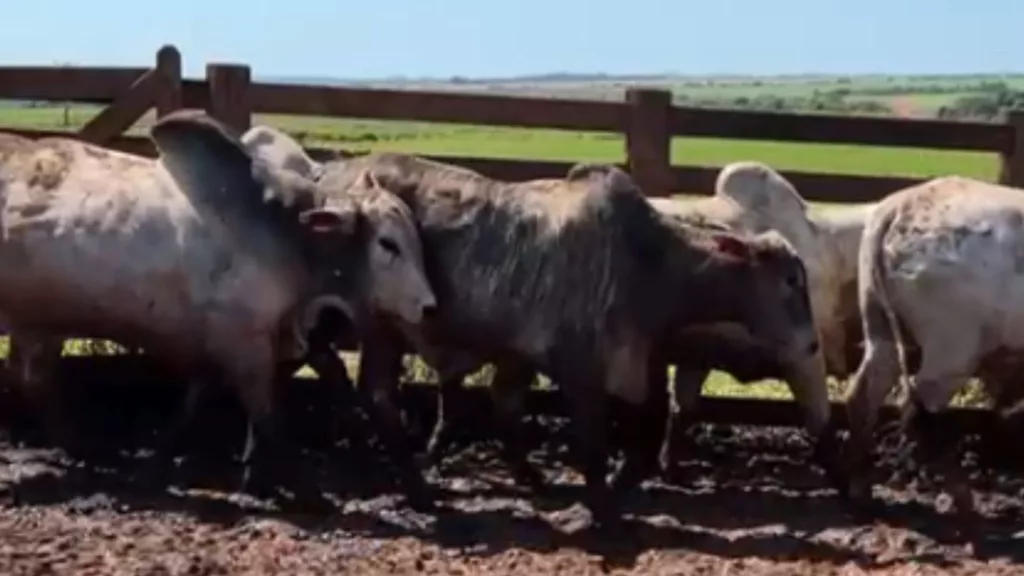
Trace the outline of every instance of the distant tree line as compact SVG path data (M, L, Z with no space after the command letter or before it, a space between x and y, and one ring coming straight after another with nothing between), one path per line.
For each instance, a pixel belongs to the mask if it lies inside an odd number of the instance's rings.
M891 102L883 99L903 95L909 96L936 94L966 94L933 111L938 118L957 120L994 121L1007 109L1024 109L1024 90L1013 89L1006 82L995 80L984 80L976 83L953 83L938 85L907 85L859 87L845 86L828 89L815 89L810 95L784 96L768 93L753 96L721 97L694 96L683 92L674 94L674 102L679 105L781 112L871 115L892 115L896 113ZM840 80L836 84L845 84Z
M693 97L686 94L674 94L673 101L679 105L714 108L724 108L780 112L839 114L883 115L892 114L892 109L885 102L867 99L860 100L856 99L848 100L850 92L844 89L822 91L816 90L809 96L782 96L771 94L762 94L754 96L740 96L731 98Z
M973 120L995 120L1006 110L1024 109L1024 91L1011 88L1003 82L990 82L986 89L974 94L958 98L951 104L940 108L937 113L939 118L948 119Z
M691 80L674 83L673 103L684 106L776 112L867 115L892 115L909 113L906 108L914 108L913 96L949 94L944 106L909 110L913 116L930 115L952 120L996 121L1007 109L1024 109L1024 90L1016 89L1002 79L982 76L950 78L921 76L917 77L887 77L864 81L846 77L828 78L809 77L801 81L775 82L763 79ZM555 73L516 79L516 84L489 84L484 79L448 78L448 85L457 90L478 91L518 95L620 100L626 88L634 83L655 82L649 85L664 85L666 78L653 76L581 75ZM70 125L70 103L15 101L0 101L5 106L42 107L62 107L64 111L63 125ZM579 82L555 87L547 84L568 81ZM906 107L900 106L900 96L907 96ZM715 94L718 87L729 89Z

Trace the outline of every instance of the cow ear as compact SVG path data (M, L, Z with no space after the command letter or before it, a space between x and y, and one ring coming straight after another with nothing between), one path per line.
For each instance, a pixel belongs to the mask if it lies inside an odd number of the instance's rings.
M369 189L378 189L383 188L376 176L370 169L364 169L357 178L357 182L359 186Z
M331 234L350 235L355 232L359 216L355 210L343 211L327 208L306 210L300 216L300 221L312 234Z
M751 259L751 250L749 245L742 240L732 235L717 234L712 237L718 252L738 259L747 260Z
M760 162L748 161L740 161L723 166L716 179L714 187L715 196L727 198L749 210L775 216L785 221L792 219L799 221L807 219L807 204L791 182L772 168Z

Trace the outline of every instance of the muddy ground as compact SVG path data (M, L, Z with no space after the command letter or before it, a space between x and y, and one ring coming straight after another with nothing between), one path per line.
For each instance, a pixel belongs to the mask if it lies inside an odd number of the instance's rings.
M587 532L565 533L554 528L549 516L580 497L580 477L567 466L565 423L553 418L533 425L532 432L539 441L532 457L554 483L551 494L536 499L514 488L495 456L492 442L459 443L434 482L443 489L444 508L437 514L418 514L404 506L392 481L393 471L372 451L355 450L342 442L332 458L319 461L320 481L337 505L329 516L302 514L234 492L238 471L223 457L197 455L184 461L167 491L144 489L131 481L132 463L91 471L62 461L58 451L7 444L0 445L0 479L6 499L0 511L0 574L408 574L595 574L599 573L694 574L1009 574L1024 571L1024 475L972 466L979 502L985 518L977 536L965 542L948 539L956 521L935 511L934 487L916 474L916 466L891 447L882 452L880 478L890 485L876 488L876 498L887 503L883 515L873 522L852 520L817 471L805 464L807 446L795 429L698 426L693 433L694 445L677 486L651 481L629 501L627 529L611 538Z

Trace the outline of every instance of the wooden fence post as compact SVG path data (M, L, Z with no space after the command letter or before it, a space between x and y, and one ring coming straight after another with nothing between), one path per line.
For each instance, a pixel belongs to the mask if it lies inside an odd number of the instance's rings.
M157 117L162 117L183 107L182 92L182 66L180 53L174 45L165 45L156 53L156 72L161 76L162 86L157 92L155 98L155 104Z
M247 131L251 124L251 105L249 89L251 77L250 69L247 65L225 64L208 64L206 70L206 76L209 88L209 101L207 109L210 115L233 127L241 133Z
M1001 152L1001 168L999 180L1000 184L1024 189L1024 111L1018 110L1008 110L1005 114L1005 123L1014 128L1013 150Z
M672 98L671 91L663 90L629 88L627 92L627 101L630 107L626 128L627 164L632 175L645 194L652 196L666 196L675 191L671 166L671 132L670 121Z

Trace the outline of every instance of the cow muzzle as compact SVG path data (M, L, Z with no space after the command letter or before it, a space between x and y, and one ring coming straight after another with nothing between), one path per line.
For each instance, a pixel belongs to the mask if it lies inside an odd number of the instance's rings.
M415 325L420 324L436 316L437 308L436 300L431 293L429 296L421 297L402 309L401 318L404 322Z
M806 355L813 355L817 354L820 349L820 344L819 339L815 338L807 345L806 350Z

